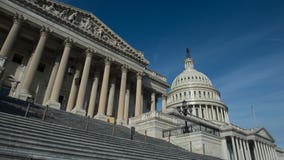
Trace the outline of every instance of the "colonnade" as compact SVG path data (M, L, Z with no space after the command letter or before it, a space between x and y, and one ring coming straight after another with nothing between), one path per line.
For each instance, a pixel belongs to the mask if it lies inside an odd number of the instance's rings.
M228 154L228 159L231 160L277 160L277 157L276 152L273 146L269 144L256 140L249 140L235 136L231 136L230 138L232 146L232 152L230 157Z
M226 109L222 107L213 105L199 104L195 104L197 105L191 105L192 109L192 114L198 117L203 118L208 120L212 120L224 122L229 123L228 113Z
M98 109L97 116L112 116L116 78L110 79L110 73L114 60L109 57L105 57L102 79L100 81L100 72L96 71L93 78L87 113L84 108L84 103L86 99L87 84L89 79L90 72L93 61L96 57L94 55L98 53L95 49L86 47L85 53L83 54L85 59L82 70L78 67L76 67L69 95L66 111L82 115L86 115L90 117L94 116L97 93L99 90L99 82L102 81L99 96ZM122 121L128 119L129 115L130 90L131 88L128 82L130 78L128 75L129 72L136 72L136 85L135 108L135 116L139 116L143 111L143 93L142 89L144 73L143 71L135 71L125 64L119 64L115 63L115 65L120 65L121 67L118 105L117 114L117 120ZM57 57L51 72L45 94L43 104L58 109L62 108L58 100L59 98L69 58L70 58L71 50L75 47L72 38L66 37L64 43L64 48L61 56ZM33 53L27 65L21 85L21 88L19 94L19 98L24 100L32 96L29 92L38 66L44 50L49 35L50 37L50 29L46 27L42 27L40 31L40 37ZM0 56L4 67L5 60L9 55L16 40L23 21L23 16L15 15L13 24L1 49ZM156 96L158 92L153 89L151 95L151 103L150 110L152 111L156 110ZM162 95L162 110L165 111L166 105L166 96ZM78 83L79 78L80 79L79 86Z
M271 145L258 140L254 140L253 142L254 146L253 153L254 151L255 159L258 160L277 160L277 155L275 150L273 146Z

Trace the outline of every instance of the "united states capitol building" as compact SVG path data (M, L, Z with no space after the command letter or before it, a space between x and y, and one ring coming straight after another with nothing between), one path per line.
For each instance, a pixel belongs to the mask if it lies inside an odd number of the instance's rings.
M231 123L229 117L229 106L222 102L220 93L206 75L196 70L189 50L187 50L185 59L180 61L184 64L184 69L174 80L170 86L165 77L147 67L149 62L141 51L135 49L115 33L92 13L59 2L48 0L0 0L0 50L1 95L6 95L20 101L31 101L36 105L66 112L76 115L111 123L115 121L118 126L134 127L137 132L152 137L157 138L180 147L192 153L210 156L226 160L284 160L283 150L276 146L274 139L265 128L257 128L245 129ZM160 98L162 102L161 111L157 111L157 102ZM167 94L167 88L171 89Z

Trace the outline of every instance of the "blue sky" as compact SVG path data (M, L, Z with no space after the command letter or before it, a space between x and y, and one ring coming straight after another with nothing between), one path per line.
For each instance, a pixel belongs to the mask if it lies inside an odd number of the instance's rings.
M114 31L135 48L144 52L145 56L150 62L150 68L168 77L169 84L183 69L183 62L185 55L185 48L190 48L192 57L194 58L196 69L206 74L221 93L222 99L229 108L230 121L244 128L257 127L265 127L272 135L280 147L284 148L284 61L284 1L268 0L264 1L260 0L202 0L198 1L188 0L145 0L141 1L131 0L61 0L61 1L92 12ZM252 118L251 105L253 105L256 117L256 121Z

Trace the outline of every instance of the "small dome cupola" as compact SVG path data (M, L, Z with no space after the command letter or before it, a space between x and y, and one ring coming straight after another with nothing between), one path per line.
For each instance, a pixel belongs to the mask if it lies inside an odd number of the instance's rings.
M187 47L186 52L186 57L184 61L184 65L186 70L191 69L195 68L194 67L193 59L192 59L190 55L190 51Z

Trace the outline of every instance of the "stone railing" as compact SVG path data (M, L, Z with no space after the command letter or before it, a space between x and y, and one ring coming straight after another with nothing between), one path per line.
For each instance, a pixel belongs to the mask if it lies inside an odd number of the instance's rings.
M107 45L121 52L127 56L145 65L149 63L144 57L142 52L134 49L130 45L117 35L109 28L95 16L91 13L79 9L59 2L48 0L10 0L22 6L33 8L33 10L39 11L42 15L46 15L46 18L58 22L58 21L62 24L68 25L69 27L73 28L77 31L79 31L84 34L89 36L93 39L95 39L99 42L105 43Z
M162 119L162 120L176 124L178 124L179 120L174 117L171 116L167 114L162 113L157 111L152 111L154 112L150 112L144 113L138 116L130 118L129 120L129 124L132 125L151 119L156 118Z

